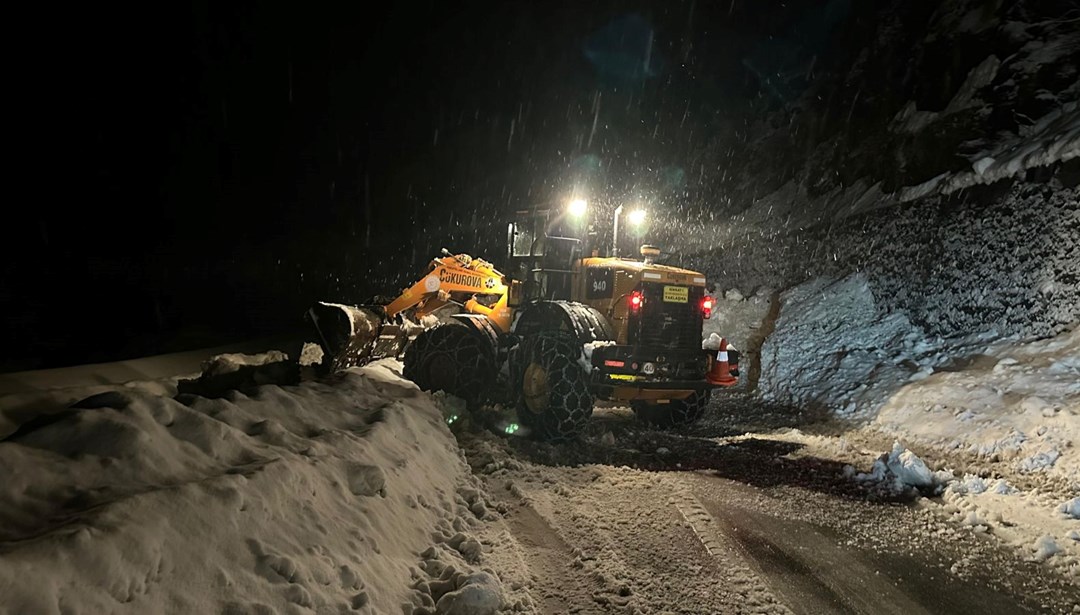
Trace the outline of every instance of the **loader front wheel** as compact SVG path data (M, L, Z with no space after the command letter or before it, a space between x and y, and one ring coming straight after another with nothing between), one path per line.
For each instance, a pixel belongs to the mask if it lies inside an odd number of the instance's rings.
M663 403L636 401L632 402L631 406L638 419L653 426L664 428L690 424L698 420L703 415L711 394L707 391L696 391L686 398Z
M481 338L468 330L466 326L454 323L447 323L438 325L419 334L405 351L403 362L403 376L412 381L423 391L443 391L465 400L470 408L477 406L484 397L488 387L496 372L492 348L488 347Z
M571 337L557 335L541 334L523 341L518 361L519 387L517 394L517 414L520 422L530 436L540 439L554 441L568 440L577 436L591 417L594 402L585 373L577 363L582 350Z

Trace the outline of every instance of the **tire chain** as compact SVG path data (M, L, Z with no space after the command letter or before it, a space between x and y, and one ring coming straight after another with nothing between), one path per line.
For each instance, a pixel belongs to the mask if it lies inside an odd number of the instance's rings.
M589 388L587 378L577 362L582 350L574 337L564 334L544 333L525 339L515 351L513 361L514 384L518 417L522 424L529 428L532 435L551 441L563 441L575 438L591 417L594 400ZM534 362L540 365L548 375L549 397L548 410L540 415L534 413L525 406L522 385L525 367Z
M422 332L407 349L403 361L403 376L412 381L423 391L435 390L429 372L432 360L439 355L449 356L455 367L452 389L444 392L463 398L472 409L486 397L489 383L495 381L496 371L494 360L482 345L481 341L462 324L444 323Z

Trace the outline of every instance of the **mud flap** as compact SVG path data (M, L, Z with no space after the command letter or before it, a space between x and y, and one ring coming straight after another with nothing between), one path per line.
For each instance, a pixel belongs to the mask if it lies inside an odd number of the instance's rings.
M324 354L321 370L331 373L367 363L380 358L398 356L407 341L408 335L407 327L401 322L385 322L379 307L366 307L320 302L308 310L306 318L314 327Z

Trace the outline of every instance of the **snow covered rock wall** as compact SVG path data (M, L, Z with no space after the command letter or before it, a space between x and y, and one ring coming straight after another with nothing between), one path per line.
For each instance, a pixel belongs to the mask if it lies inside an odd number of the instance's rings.
M764 399L775 402L824 406L846 417L864 416L876 410L887 396L891 388L905 381L920 368L918 360L932 350L932 345L924 333L901 313L892 313L876 300L865 274L854 274L839 280L819 278L782 294L783 307L774 331L766 340L761 350L762 373L757 390Z
M1020 180L1030 173L1080 157L1080 31L1076 27L1075 3L1056 1L945 0L933 3L889 2L852 4L842 14L839 29L845 34L789 75L797 95L779 96L769 104L756 106L727 124L717 121L695 161L705 169L700 188L716 216L715 230L735 237L756 232L755 223L772 216L785 233L805 228L884 202L906 202L1002 180ZM800 39L806 33L777 31L778 38ZM766 97L771 93L772 73L760 89ZM713 169L722 169L717 178L707 175Z
M1080 35L1070 3L998 2L987 0L948 0L932 4L894 2L863 5L851 14L852 38L820 57L807 75L802 96L756 114L729 133L718 129L701 157L704 169L721 162L722 176L708 181L713 219L701 222L700 232L680 239L690 265L748 293L759 287L786 289L819 276L835 278L864 271L881 305L903 310L910 320L931 334L950 337L992 330L1003 336L1051 336L1062 332L1080 317L1080 61Z
M933 201L896 216L897 222L883 226L867 247L863 241L861 260L873 279L876 292L895 308L908 312L914 321L936 335L953 336L989 331L1002 336L1047 336L1060 333L1080 318L1080 188L1064 189L1035 184L1002 185L999 194L971 202Z
M950 337L982 332L1019 337L1056 335L1080 318L1080 187L1019 182L973 188L961 194L930 197L908 204L894 206L786 235L763 229L738 243L690 261L714 279L743 289L790 288L817 277L839 278L855 272L863 272L881 306L904 312L911 321L935 336Z
M848 417L854 414L870 416L889 388L928 374L952 357L973 353L991 340L1013 340L1060 335L1080 323L1080 190L1027 184L999 188L992 199L965 200L939 197L846 223L810 241L791 240L777 262L758 254L759 262L775 262L773 282L799 280L792 263L817 276L784 292L776 329L763 345L761 392L770 399L795 403L821 403ZM872 381L894 383L875 393Z

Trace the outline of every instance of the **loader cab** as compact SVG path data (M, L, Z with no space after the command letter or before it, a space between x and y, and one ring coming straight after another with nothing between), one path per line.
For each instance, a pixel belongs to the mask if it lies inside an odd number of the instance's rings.
M561 223L561 217L551 210L529 210L517 213L508 227L507 245L510 276L515 283L511 285L510 305L515 306L533 301L548 300L570 300L573 288L573 275L582 255L582 240L571 236Z

